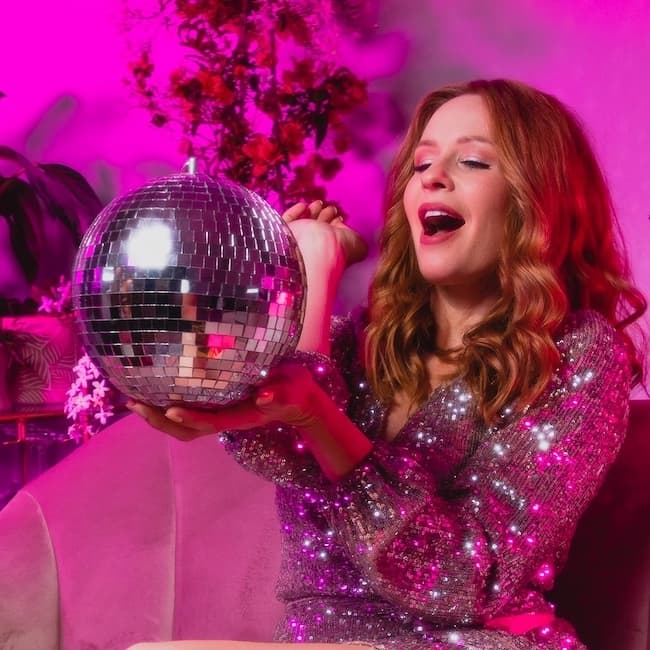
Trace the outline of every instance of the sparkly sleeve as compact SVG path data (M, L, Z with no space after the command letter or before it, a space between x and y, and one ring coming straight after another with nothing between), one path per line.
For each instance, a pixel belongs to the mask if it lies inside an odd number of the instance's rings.
M317 462L302 441L295 427L274 423L244 431L225 431L220 434L220 440L229 454L245 468L258 474L264 478L283 486L312 487L324 486L328 483ZM287 357L286 361L303 365L309 369L319 384L342 410L347 406L348 392L341 370L346 366L352 334L348 319L334 317L330 329L332 348L331 357L315 352L295 352Z
M444 485L438 485L412 450L379 441L368 459L333 489L333 506L328 515L351 560L355 562L373 588L384 597L441 624L460 620L475 625L507 609L507 601L528 584L546 588L558 554L566 549L581 513L594 495L622 442L627 420L630 374L625 348L614 330L599 315L583 311L558 346L562 356L561 365L544 397L525 413L490 429L477 428L476 450Z

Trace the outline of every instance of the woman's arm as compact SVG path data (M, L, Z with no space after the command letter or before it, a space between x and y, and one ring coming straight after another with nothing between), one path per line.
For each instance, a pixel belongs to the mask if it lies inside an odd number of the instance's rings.
M267 479L283 486L316 487L328 482L315 457L319 452L327 472L334 472L347 453L327 443L325 439L312 445L306 443L307 432L316 439L326 426L339 424L347 403L348 393L340 374L328 357L319 353L297 352L286 362L272 369L266 382L250 397L233 405L210 411L173 406L165 411L142 403L129 401L126 407L142 417L152 426L180 440L189 441L204 435L218 433L226 450L243 466ZM323 417L323 423L316 424Z
M330 354L330 323L334 302L343 273L346 267L364 259L367 254L367 245L360 235L346 225L336 206L325 206L320 200L308 205L300 203L287 210L283 216L296 239L305 265L307 285L305 315L300 339L297 346L298 351L319 352L326 355Z
M296 428L299 435L329 481L336 482L351 472L372 450L372 443L348 417L343 409L338 406L321 386L313 380L312 374L303 367L285 366L280 367L278 372L258 395L255 406L271 420L289 423Z
M525 585L549 589L558 552L566 549L581 514L594 495L623 441L627 420L630 374L626 349L612 328L598 315L586 312L573 330L567 332L559 346L564 361L545 397L523 415L484 430L476 452L446 486L438 486L413 450L378 441L370 455L342 481L329 489L329 503L338 504L325 512L352 562L358 566L373 589L387 599L442 624L460 620L476 625L505 610L507 604Z

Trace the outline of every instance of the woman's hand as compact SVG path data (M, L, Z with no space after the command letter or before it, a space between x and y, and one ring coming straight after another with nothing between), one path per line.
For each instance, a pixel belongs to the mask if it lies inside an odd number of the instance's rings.
M127 403L128 408L142 417L152 426L180 440L189 441L204 435L226 430L244 430L265 425L271 422L279 422L296 427L325 474L331 481L337 481L349 473L372 450L372 445L366 437L315 381L309 370L296 364L281 364L271 372L269 380L259 387L252 397L242 402L216 410L206 411L174 406L165 411L136 402Z
M367 256L368 248L361 235L346 225L343 213L333 204L325 205L320 199L308 205L301 202L289 208L282 216L296 238L299 247L304 258L313 254L321 260L326 259L335 260L340 254L345 267L361 261Z
M344 224L343 218L334 205L325 206L321 201L315 201L308 206L304 203L298 203L285 212L283 217L296 238L305 266L307 285L305 315L300 339L297 346L298 350L308 352L314 351L329 355L330 350L329 333L331 316L338 287L346 267L364 259L367 254L367 245L360 235Z
M141 416L152 426L180 440L188 441L204 435L226 430L243 430L265 425L274 421L303 428L313 426L319 416L317 405L321 405L324 397L328 399L306 368L295 364L281 364L272 370L267 381L257 389L251 397L234 405L212 410L202 410L174 406L164 410L138 402L130 401L126 406L133 412Z

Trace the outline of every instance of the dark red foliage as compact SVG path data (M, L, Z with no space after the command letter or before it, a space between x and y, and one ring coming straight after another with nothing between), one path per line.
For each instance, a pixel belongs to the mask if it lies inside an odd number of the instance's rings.
M181 150L202 160L211 174L223 174L259 193L280 206L299 199L325 198L325 189L318 185L319 180L331 180L343 166L337 156L348 150L351 138L343 117L366 101L366 83L344 67L339 67L312 46L322 39L321 4L313 2L313 16L297 11L295 2L285 0L161 0L161 10L176 29L180 44L189 52L183 65L168 76L166 87L160 88L154 82L154 65L146 48L130 65L136 89L153 115L153 123L161 126L171 122L182 125Z

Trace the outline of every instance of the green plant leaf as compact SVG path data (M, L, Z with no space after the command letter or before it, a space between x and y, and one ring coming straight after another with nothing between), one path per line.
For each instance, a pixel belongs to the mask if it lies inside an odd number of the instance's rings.
M15 257L28 281L33 281L37 273L42 241L40 234L43 221L42 209L31 186L17 177L5 178L0 178L0 215L8 221L10 242Z
M83 176L71 168L60 164L51 164L35 165L20 153L6 146L0 146L0 158L14 163L24 172L29 183L34 189L47 214L63 223L69 231L75 244L79 244L82 236L89 224L101 209L102 203Z
M21 154L10 148L4 145L0 145L0 158L13 163L17 165L22 168L26 168L32 166L31 162Z
M62 212L67 218L67 224L74 236L76 245L80 243L81 237L90 224L101 210L103 206L100 200L90 185L80 173L65 165L54 163L38 165L48 179L47 187L52 189L52 198L56 200L60 196L59 204Z

